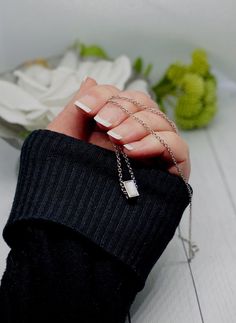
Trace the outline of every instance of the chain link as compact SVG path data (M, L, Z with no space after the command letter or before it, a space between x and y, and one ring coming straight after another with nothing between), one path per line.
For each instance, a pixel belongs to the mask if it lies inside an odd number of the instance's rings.
M150 107L135 100L131 98L119 96L112 96L109 100L110 101L108 102L112 102L110 100L115 99L120 99L125 100L143 109L143 110L147 110L151 112L152 113L159 115L166 120L177 134L178 134L178 130L177 127L174 122L167 117L162 111L158 110L158 106L152 107Z
M128 170L130 174L131 178L133 181L137 189L138 189L138 185L137 185L136 181L132 168L128 159L128 156L123 152L121 147L120 146L113 143L112 143L115 149L115 150L117 161L118 172L119 180L122 192L124 193L126 198L129 199L129 197L126 190L123 182L123 178L122 171L120 154L120 152L123 156L127 165Z
M117 101L114 101L114 99L118 99L125 100L145 110L147 110L160 116L166 120L171 126L175 133L179 134L176 126L173 121L168 118L162 111L158 110L158 106L153 108L145 105L135 100L130 98L119 96L113 96L106 101L109 102L117 106L135 120L139 123L151 134L166 148L169 153L174 164L180 176L185 183L188 191L189 199L189 226L188 239L184 238L181 233L179 224L178 229L179 236L183 242L188 242L188 261L190 262L193 258L198 250L199 250L196 245L192 243L192 192L189 184L178 164L174 155L169 145L165 142L163 138L161 137L142 120L129 111ZM128 196L123 183L122 176L121 160L119 154L120 151L124 157L130 173L131 177L134 181L137 188L137 183L136 183L132 169L128 160L128 157L117 144L113 144L115 151L117 159L118 171L120 184L122 190L128 199Z
M126 190L124 186L122 172L121 161L119 153L119 149L118 145L117 145L113 143L112 143L115 149L115 150L117 161L118 172L119 180L122 192L124 193L126 198L128 199L129 198Z

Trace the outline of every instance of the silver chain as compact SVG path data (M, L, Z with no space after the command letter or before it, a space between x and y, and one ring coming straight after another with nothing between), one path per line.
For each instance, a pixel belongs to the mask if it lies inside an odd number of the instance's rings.
M117 160L118 173L121 189L127 199L129 199L129 197L126 189L125 189L122 172L122 168L120 154L120 152L123 156L127 165L128 170L133 181L137 189L139 189L138 188L134 174L131 166L127 155L125 154L120 146L113 143L112 143L115 149L116 156Z
M169 145L165 142L163 138L161 137L154 131L142 120L129 111L117 101L114 101L114 99L118 99L125 100L145 110L147 110L164 118L171 126L174 132L178 134L178 130L176 126L173 121L168 118L163 112L157 109L157 107L152 108L141 103L135 100L130 98L119 96L113 96L106 101L119 107L123 111L139 123L151 134L166 148L169 153L174 164L180 176L184 181L186 185L188 191L189 199L189 222L188 239L184 238L181 233L180 226L179 224L178 229L178 234L182 241L188 243L188 260L189 262L194 258L195 254L199 249L196 245L192 243L192 193L189 184L182 171L178 165L175 157ZM121 164L120 153L122 154L126 162L129 172L134 183L137 189L138 188L132 169L127 156L119 145L112 143L115 149L117 161L119 179L122 192L125 194L126 198L129 198L126 190L124 186L124 183L122 175L122 169Z

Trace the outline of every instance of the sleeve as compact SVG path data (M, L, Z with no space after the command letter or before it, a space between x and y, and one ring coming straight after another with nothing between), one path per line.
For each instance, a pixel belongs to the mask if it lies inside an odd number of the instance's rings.
M147 276L173 236L189 201L188 190L183 180L178 176L170 174L160 168L145 165L135 160L131 160L139 190L140 196L128 201L120 190L115 153L109 150L56 132L41 129L32 132L26 139L22 148L17 186L10 215L3 232L3 236L11 249L7 261L7 267L3 277L0 292L0 311L10 314L8 322L14 322L14 312L24 317L23 322L41 321L47 317L62 322L124 322L126 314L136 295L144 286Z
M29 222L18 228L23 236L11 250L8 256L6 270L2 278L0 290L0 314L1 322L8 323L39 323L46 322L69 323L87 323L91 322L102 323L120 323L125 322L126 317L138 289L138 283L130 271L105 252L86 239L65 227L52 223L42 223L38 222L33 224Z

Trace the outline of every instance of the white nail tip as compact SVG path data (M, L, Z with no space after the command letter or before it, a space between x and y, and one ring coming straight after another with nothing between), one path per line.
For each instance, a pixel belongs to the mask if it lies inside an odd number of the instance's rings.
M74 102L74 106L75 104L76 106L77 107L85 111L85 112L89 112L93 110L86 105L78 100Z
M112 132L111 130L107 132L107 134L114 138L119 140L122 139L122 136L118 134L113 131Z
M88 77L89 76L85 75L82 80L83 83Z
M94 121L95 119L96 121L104 126L108 127L112 125L110 122L104 119L103 119L97 115L94 117Z
M134 149L132 145L128 144L124 144L123 146L127 149L129 150L133 150Z

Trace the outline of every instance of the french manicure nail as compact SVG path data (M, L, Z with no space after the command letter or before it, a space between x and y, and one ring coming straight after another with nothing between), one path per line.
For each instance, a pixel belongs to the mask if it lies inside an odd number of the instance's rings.
M82 80L82 82L85 82L87 80L88 76L86 75L85 75Z
M110 127L112 124L108 121L104 119L97 115L94 117L94 121L95 120L99 123L106 127Z
M129 144L124 144L123 146L127 149L131 151L132 150L135 148L131 145Z
M119 140L122 139L122 136L111 130L110 130L106 133L109 135L114 138Z
M81 102L81 101L78 100L74 102L74 105L79 108L86 112L87 112L87 113L92 111L92 109L88 107L88 106Z

